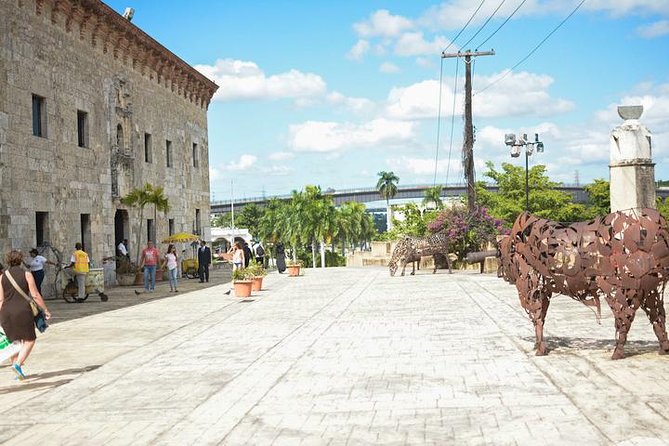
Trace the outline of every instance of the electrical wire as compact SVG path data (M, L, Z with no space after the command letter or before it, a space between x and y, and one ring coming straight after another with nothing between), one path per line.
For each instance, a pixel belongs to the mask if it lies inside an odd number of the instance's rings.
M471 22L485 2L487 0L482 0L481 2L472 15L463 27L458 33L456 36L442 52L443 53L444 53L456 42L458 38Z
M459 58L456 58L456 65L454 82L453 97L453 101L451 117L451 124L450 141L448 159L446 174L446 185L448 185L448 182L450 167L453 144L454 128L455 110L457 94L458 76L459 62Z
M480 48L486 43L505 25L516 13L526 2L528 0L523 0L498 28L480 44L475 48Z
M435 157L435 163L433 183L433 187L436 186L437 173L438 169L438 164L440 144L441 113L442 92L443 76L443 63L444 59L441 57L440 61L439 90L438 108L437 131L437 135Z
M493 12L470 39L465 43L462 46L462 48L466 48L469 44L486 26L504 4L507 0L502 0L501 2Z
M542 40L524 57L517 63L513 67L508 70L500 77L495 80L479 91L474 94L475 95L482 93L500 81L508 76L515 69L523 63L533 55L560 27L570 18L575 14L580 7L584 4L586 0L582 0L571 12L568 16L564 19Z

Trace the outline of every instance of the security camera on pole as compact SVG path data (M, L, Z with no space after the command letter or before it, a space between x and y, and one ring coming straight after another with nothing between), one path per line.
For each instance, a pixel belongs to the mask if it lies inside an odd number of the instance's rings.
M528 142L527 138L527 134L519 134L517 139L516 134L505 134L505 144L510 147L510 155L515 158L520 156L523 146L525 149L525 191L526 199L525 210L529 212L529 177L528 158L534 153L535 147L537 153L544 153L544 146L543 142L539 141L539 135L535 132L535 140L532 142Z

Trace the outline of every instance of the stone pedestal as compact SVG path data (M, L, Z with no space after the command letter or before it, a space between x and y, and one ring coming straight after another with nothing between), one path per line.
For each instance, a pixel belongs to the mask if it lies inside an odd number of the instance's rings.
M618 107L619 115L626 121L612 131L610 141L610 194L611 212L627 210L638 208L656 208L656 202L654 170L651 149L651 132L637 120L643 111L643 106Z

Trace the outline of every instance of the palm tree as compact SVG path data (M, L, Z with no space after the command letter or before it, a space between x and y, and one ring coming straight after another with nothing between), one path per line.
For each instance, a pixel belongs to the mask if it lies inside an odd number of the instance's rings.
M143 214L144 208L147 204L152 203L153 186L147 182L143 188L137 188L133 190L120 200L122 204L132 207L139 208L139 229L137 233L136 253L137 251L136 259L136 263L139 263L139 259L141 240L141 236L143 224Z
M158 210L166 214L169 210L169 203L168 199L164 194L164 189L161 185L160 187L153 187L148 197L148 204L154 204L154 221L152 239L155 245L157 242L156 238L157 228L157 216Z
M441 199L441 193L443 188L441 185L437 185L426 189L424 193L424 197L422 203L426 206L431 203L434 203L435 207L439 209L443 208L443 202Z
M392 225L391 218L391 211L389 201L392 198L397 194L397 183L399 182L399 178L392 172L380 171L382 172L378 172L379 179L377 183L376 188L381 196L386 200L387 208L387 230L390 230Z

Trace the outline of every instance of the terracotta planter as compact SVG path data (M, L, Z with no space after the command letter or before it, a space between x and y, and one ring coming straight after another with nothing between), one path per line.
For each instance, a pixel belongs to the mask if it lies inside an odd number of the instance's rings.
M301 266L297 265L298 266L287 266L288 275L291 277L295 277L300 275L300 272Z
M135 275L134 285L137 286L143 286L144 284L144 273L142 272L137 272Z
M257 276L252 278L252 291L260 291L262 290L262 286L263 276Z
M238 297L245 298L250 296L252 291L253 284L253 280L244 280L242 281L234 281L233 284L235 292L235 296Z
M133 273L129 273L127 274L118 274L116 275L117 281L119 286L133 286L135 283L135 274Z

